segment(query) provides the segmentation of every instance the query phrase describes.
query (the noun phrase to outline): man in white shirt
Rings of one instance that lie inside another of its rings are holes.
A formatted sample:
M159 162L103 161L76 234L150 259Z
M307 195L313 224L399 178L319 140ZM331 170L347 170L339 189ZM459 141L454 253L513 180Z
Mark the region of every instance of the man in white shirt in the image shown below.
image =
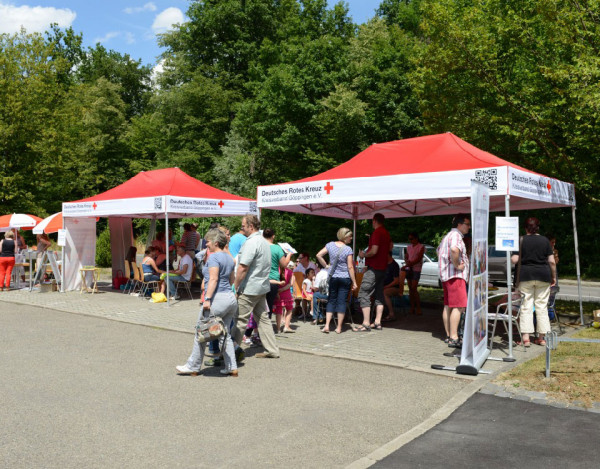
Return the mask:
M304 274L308 268L313 268L315 271L315 273L318 273L320 269L318 267L314 262L310 261L309 255L304 252L298 254L296 267L293 272L300 272Z
M176 299L176 291L175 282L182 281L188 282L190 281L193 269L193 260L186 252L185 246L181 245L177 245L177 253L180 258L178 269L176 270L169 271L169 274L176 274L167 276L169 287L168 292L172 299ZM163 283L162 292L165 293L165 283Z

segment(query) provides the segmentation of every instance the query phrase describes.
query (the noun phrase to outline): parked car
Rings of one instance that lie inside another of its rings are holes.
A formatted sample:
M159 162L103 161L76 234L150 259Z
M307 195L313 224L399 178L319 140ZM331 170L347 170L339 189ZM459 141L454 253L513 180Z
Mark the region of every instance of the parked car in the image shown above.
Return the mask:
M419 282L419 285L441 287L441 282L439 274L437 253L435 248L430 245L425 245L425 251L421 275ZM404 265L404 252L409 243L393 243L392 256L402 269Z
M506 277L507 270L506 251L500 251L496 250L494 245L488 245L488 281L494 283L507 284L507 275ZM511 264L511 275L514 275L514 270L515 266Z

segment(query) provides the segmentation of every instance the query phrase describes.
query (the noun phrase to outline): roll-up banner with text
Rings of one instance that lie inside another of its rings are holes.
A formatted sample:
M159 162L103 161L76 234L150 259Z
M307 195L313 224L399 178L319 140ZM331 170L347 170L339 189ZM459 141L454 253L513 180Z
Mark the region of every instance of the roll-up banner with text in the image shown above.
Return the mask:
M470 259L470 267L467 311L466 311L462 350L460 364L457 368L457 373L476 375L490 353L487 347L487 337L488 275L488 239L489 205L490 196L488 186L472 180L471 185L471 209L472 247Z

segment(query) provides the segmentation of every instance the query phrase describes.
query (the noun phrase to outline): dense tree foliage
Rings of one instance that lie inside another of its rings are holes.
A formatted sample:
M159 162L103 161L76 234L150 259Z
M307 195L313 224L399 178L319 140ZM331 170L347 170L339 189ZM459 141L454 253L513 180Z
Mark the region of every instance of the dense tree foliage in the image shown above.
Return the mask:
M110 188L143 170L175 166L208 183L243 196L254 197L256 185L293 180L323 171L345 161L373 143L449 131L505 159L576 184L580 216L581 243L589 276L599 276L600 257L592 228L600 222L598 212L599 58L598 1L468 0L382 0L374 18L361 25L354 24L343 1L329 8L326 0L200 0L189 2L188 22L161 36L163 72L151 83L151 69L128 56L106 49L100 44L84 50L80 34L53 26L45 36L25 33L0 36L0 201L2 212L21 211L44 215L60 209L60 202L84 197ZM265 211L263 221L300 248L313 252L332 236L343 221ZM573 271L571 222L568 210L543 211L544 228L557 234L564 271ZM425 242L434 243L449 226L446 216L389 222L395 240L404 240L409 230L418 230ZM357 242L364 245L369 223L361 222ZM240 220L228 220L235 230Z

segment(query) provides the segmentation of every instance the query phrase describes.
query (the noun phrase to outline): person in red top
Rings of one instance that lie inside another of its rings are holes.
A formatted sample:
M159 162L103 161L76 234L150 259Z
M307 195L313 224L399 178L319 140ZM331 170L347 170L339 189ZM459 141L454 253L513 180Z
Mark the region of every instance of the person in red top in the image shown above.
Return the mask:
M373 328L381 331L381 320L385 303L384 288L384 283L388 260L388 253L391 248L391 238L389 233L384 226L385 218L381 213L376 213L373 217L372 222L374 230L370 237L369 244L367 251L359 251L359 257L364 258L367 269L363 277L358 297L363 313L363 324L357 328L353 329L356 332L370 331ZM370 324L371 295L375 295L376 317L374 323Z

